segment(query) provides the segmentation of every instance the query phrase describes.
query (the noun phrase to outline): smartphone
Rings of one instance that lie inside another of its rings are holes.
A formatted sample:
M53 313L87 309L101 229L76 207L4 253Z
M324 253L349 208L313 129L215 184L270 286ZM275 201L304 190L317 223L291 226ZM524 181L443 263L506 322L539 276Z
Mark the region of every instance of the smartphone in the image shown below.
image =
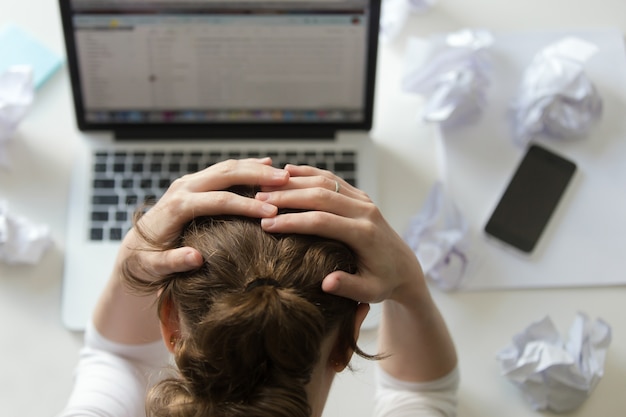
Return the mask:
M491 236L526 253L531 253L534 249L573 176L576 170L576 164L552 151L533 143L528 149L485 226L485 232Z

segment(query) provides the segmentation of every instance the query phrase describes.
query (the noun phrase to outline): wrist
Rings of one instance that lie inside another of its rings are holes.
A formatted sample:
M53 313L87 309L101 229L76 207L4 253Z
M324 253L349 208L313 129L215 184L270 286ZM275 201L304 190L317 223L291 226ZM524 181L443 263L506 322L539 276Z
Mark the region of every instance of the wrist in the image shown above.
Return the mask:
M430 298L430 294L427 285L426 286L424 275L419 262L415 256L411 254L412 256L406 258L409 260L406 266L400 269L400 276L404 277L401 284L394 290L389 298L390 300L403 305L414 305Z

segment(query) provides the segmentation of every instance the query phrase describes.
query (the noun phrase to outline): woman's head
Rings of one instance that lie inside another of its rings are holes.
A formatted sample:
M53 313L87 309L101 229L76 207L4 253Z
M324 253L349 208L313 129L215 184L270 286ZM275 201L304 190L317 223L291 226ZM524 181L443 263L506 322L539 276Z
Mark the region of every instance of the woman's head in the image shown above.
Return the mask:
M262 230L258 219L235 217L196 218L186 227L177 245L194 247L202 253L205 261L201 269L172 276L158 282L160 320L177 322L171 336L181 378L166 380L154 389L147 402L154 415L207 416L309 416L310 410L305 388L315 367L320 360L322 345L331 333L336 334L331 353L334 362L346 365L353 350L359 352L354 337L356 302L321 291L321 280L335 269L356 273L357 263L354 253L342 243L313 236L268 234ZM155 287L130 277L129 281L134 288L144 290Z

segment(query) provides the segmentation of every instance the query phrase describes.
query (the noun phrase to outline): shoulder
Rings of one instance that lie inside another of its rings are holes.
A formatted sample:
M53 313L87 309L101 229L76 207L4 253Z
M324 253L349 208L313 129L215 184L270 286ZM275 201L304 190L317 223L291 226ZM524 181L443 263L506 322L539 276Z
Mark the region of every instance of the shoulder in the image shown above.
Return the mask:
M419 383L402 381L392 377L381 369L376 366L377 391L375 400L374 417L456 417L457 403L457 394L460 378L458 368L456 368L448 374L437 380Z
M161 342L156 342L139 345L126 345L113 342L101 336L93 326L88 326L85 335L85 345L81 350L78 364L75 371L75 379L72 392L65 408L57 417L91 416L106 417L136 417L145 415L144 405L146 392L154 384L168 375L169 354Z

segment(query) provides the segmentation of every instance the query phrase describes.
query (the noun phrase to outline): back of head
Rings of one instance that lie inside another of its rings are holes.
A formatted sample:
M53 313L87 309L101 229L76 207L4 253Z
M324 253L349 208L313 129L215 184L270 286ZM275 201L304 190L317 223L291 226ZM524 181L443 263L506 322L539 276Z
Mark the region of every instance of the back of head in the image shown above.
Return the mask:
M160 308L167 303L176 309L180 321L181 333L176 346L176 361L181 377L164 381L153 390L148 400L148 412L155 416L277 416L302 417L311 415L305 388L320 357L321 343L331 330L339 328L339 351L347 353L350 347L359 352L352 335L357 302L324 293L321 289L321 282L326 275L334 270L356 271L356 256L342 243L313 236L268 234L261 229L259 220L239 217L196 218L184 231L179 245L195 247L203 254L205 264L198 270L169 277L161 282ZM135 289L144 285L134 280Z

